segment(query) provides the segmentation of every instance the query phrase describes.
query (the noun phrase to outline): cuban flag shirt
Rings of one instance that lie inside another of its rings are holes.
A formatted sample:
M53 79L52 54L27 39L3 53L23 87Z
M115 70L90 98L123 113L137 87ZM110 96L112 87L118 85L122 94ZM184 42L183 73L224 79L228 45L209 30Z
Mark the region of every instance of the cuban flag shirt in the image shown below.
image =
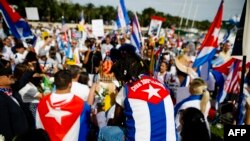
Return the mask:
M83 141L87 140L88 127L88 123L90 112L90 106L87 104L80 98L71 93L67 94L57 94L53 93L50 95L48 95L41 99L37 109L36 124L37 128L41 128L46 130L48 133L51 140L52 141Z
M116 98L116 102L124 108L124 113L126 117L126 140L131 141L176 141L176 130L174 122L174 110L172 101L170 95L169 91L162 83L155 79L151 77L147 76L143 76L134 83L125 85L118 94Z

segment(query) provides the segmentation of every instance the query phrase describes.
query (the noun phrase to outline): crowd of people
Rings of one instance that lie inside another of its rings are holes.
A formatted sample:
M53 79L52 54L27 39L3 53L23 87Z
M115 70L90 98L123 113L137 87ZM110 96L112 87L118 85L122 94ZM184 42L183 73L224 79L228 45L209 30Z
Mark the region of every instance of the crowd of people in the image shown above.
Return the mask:
M199 77L196 68L191 68L203 39L201 35L192 40L174 33L174 28L167 28L164 35L158 38L150 36L142 38L142 48L138 53L137 48L130 44L130 33L123 33L107 31L104 37L95 37L90 29L86 28L83 32L75 28L66 28L51 25L47 27L40 24L36 27L31 28L37 39L35 43L30 40L19 40L1 31L0 51L0 135L4 136L6 141L48 140L55 141L74 141L81 140L116 141L131 140L142 141L152 140L165 141L194 141L203 140L208 141L212 139L210 125L215 117L213 111L216 107L214 102L219 90L214 78L209 80ZM232 43L228 41L221 43L212 62L213 66L221 65L231 58ZM244 124L250 124L250 74L247 69L244 88L245 96Z

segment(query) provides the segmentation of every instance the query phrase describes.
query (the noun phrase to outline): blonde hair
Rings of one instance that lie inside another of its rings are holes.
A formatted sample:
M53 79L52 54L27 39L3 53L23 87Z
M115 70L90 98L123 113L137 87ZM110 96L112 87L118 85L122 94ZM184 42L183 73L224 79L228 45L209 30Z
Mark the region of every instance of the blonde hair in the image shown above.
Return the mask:
M202 86L206 86L206 85L205 81L200 78L196 78L192 80L192 81L189 85L189 90L192 95L195 94L200 93L198 91L198 87Z
M196 79L192 79L194 80L190 83L189 90L191 94L191 95L200 94L202 95L202 98L200 104L200 109L203 114L204 114L206 110L206 106L209 101L210 97L209 93L206 89L206 91L202 91L202 93L199 88L201 86L206 86L206 85L205 81L200 78L194 78Z

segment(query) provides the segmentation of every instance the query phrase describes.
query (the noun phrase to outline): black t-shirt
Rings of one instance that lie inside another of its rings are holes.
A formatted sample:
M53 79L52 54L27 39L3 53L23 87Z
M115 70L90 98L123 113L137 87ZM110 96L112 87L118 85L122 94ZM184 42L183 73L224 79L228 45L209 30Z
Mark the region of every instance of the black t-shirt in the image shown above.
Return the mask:
M95 67L99 67L100 65L101 60L102 62L102 56L100 51L96 51L96 52L91 51L89 55L89 57L88 61L84 66L89 74L93 74L97 72L95 72ZM85 55L86 57L86 54Z

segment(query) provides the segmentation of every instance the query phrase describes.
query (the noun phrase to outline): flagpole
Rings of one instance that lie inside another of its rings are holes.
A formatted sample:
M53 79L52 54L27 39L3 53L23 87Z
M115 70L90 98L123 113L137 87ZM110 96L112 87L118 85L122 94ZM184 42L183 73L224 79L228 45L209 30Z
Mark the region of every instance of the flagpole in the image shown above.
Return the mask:
M243 56L242 65L241 78L240 87L240 91L238 100L238 104L236 114L237 115L236 120L237 124L236 122L237 125L242 124L238 122L241 120L239 118L239 116L241 112L241 104L244 98L243 89L244 91L244 81L246 69L246 57L245 55Z
M195 9L195 13L193 19L191 28L193 28L194 24L194 21L196 17L198 10L198 4L197 4Z
M180 25L179 23L180 28L181 28L183 20L183 13L184 13L186 8L187 0L185 0L181 14L180 13L181 18Z
M186 28L188 25L189 19L191 14L191 10L193 6L193 0L191 0L191 4L188 12L188 15L185 25Z

